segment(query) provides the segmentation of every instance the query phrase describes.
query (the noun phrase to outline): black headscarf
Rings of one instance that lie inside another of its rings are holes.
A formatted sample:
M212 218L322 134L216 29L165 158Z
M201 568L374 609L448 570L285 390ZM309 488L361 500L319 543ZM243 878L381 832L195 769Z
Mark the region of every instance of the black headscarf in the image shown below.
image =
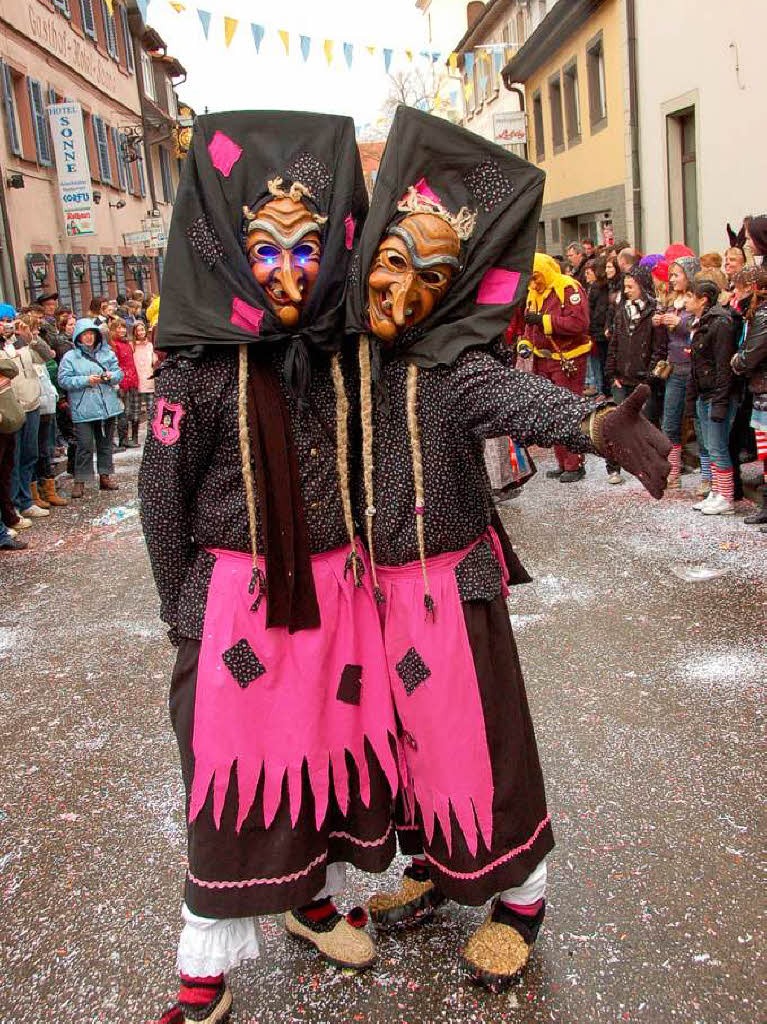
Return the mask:
M461 270L453 280L446 296L426 320L403 333L396 350L421 368L452 363L467 348L490 345L508 327L514 305L526 296L534 252L545 178L543 171L474 133L410 107L400 106L397 110L381 162L368 215L353 266L347 302L347 331L359 334L369 332L367 278L376 251L389 226L407 216L396 208L411 186L435 194L452 215L465 207L478 215L471 238L462 243Z
M354 241L367 211L367 196L351 118L299 112L253 111L199 116L173 211L162 289L157 344L158 348L248 344L247 427L265 549L266 577L254 568L251 590L256 610L265 587L267 598L267 626L287 627L291 632L318 626L320 619L312 573L298 467L289 416L271 358L278 343L285 351L285 376L301 401L309 388L310 351L333 352L341 348L346 277ZM312 192L307 206L327 219L319 229L322 246L320 271L298 326L288 331L270 308L266 295L254 278L245 253L244 206L256 210L272 197L266 183L279 177L285 190L298 181Z
M158 347L235 344L302 340L327 352L340 348L344 293L353 239L360 229L369 205L351 118L291 111L241 111L198 116L174 207L167 250L158 328ZM285 189L298 180L310 189L314 198L307 204L328 219L320 229L322 256L319 274L298 326L287 330L270 308L263 290L254 279L244 250L243 205L255 210L271 197L266 182L281 176Z

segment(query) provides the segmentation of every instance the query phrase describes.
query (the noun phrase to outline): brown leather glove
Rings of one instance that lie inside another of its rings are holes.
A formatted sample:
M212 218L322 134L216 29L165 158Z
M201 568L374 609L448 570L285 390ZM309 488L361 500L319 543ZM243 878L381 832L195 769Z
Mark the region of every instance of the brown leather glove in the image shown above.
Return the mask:
M651 392L648 384L641 384L626 400L616 407L596 411L590 431L593 443L600 454L619 465L638 478L653 497L660 499L663 495L671 468L668 460L671 444L663 433L654 426L640 413Z

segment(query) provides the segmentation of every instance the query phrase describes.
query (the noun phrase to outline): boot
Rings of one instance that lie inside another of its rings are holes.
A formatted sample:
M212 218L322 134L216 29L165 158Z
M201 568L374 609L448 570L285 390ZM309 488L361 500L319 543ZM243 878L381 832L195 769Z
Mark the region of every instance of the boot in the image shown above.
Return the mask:
M750 525L758 525L767 524L767 483L759 488L761 503L754 513L744 518L743 523Z
M72 490L71 495L72 499L79 499L84 497L85 491L84 481L75 481Z
M380 892L372 896L369 902L370 916L377 928L384 931L406 928L423 924L434 918L436 909L447 899L429 877L428 869L417 865L412 865L405 869L400 888L395 892Z
M322 958L340 967L364 970L371 966L375 960L376 952L374 944L364 929L355 927L333 908L328 918L320 922L314 921L300 908L287 912L284 916L284 923L288 935L314 947Z
M37 483L33 481L31 484L32 504L43 509L50 509L50 505L44 498L40 491L39 491Z
M55 507L63 507L69 504L68 500L57 494L55 488L55 482L54 478L48 478L41 481L41 485L44 498L49 505Z
M118 490L119 486L110 475L105 475L103 474L99 476L99 485L101 490L114 491Z
M139 421L132 421L130 424L130 440L126 442L128 448L135 448L139 447L138 437L139 429Z
M568 483L577 482L585 478L586 474L585 466L581 466L575 470L565 470L559 477L559 482L564 484Z

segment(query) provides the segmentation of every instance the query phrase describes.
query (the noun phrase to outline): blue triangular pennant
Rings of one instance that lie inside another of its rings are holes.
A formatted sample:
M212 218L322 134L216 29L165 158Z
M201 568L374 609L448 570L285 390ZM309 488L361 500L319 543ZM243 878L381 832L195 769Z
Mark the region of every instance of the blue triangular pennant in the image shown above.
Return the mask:
M311 37L304 35L300 35L300 47L304 62L306 62L308 58L310 52L311 42Z
M388 75L390 67L393 51L392 49L383 48L385 70Z
M469 76L471 76L473 72L474 62L474 53L465 53L465 69Z
M433 63L437 63L440 59L442 55L441 52L436 52L436 51L431 53L431 59Z
M208 37L211 18L211 13L202 9L198 9L197 11L204 35L207 41Z
M351 70L353 59L353 44L344 42L343 47L344 56L346 60L348 66Z
M251 28L257 54L260 50L260 46L265 34L265 29L263 25L252 23Z
M148 0L137 0L137 4L142 18L146 22L147 12Z

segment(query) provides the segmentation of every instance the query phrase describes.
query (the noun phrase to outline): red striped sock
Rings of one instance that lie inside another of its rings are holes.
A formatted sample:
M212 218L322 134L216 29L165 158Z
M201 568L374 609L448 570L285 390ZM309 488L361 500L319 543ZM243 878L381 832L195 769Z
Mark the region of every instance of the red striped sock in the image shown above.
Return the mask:
M682 445L673 445L669 454L669 462L671 466L671 470L670 477L676 478L680 476L681 472L682 450Z
M197 978L181 974L180 978L181 982L178 999L178 1003L193 1006L204 1006L213 1001L224 984L224 975Z
M413 866L426 868L428 865L425 856L420 855L418 856L412 856L411 861Z
M767 432L759 430L755 430L755 435L757 454L758 459L765 462L765 474L767 477Z
M728 501L732 503L734 499L734 473L733 469L721 469L712 465L712 469L714 476L714 488L716 493L720 494Z

